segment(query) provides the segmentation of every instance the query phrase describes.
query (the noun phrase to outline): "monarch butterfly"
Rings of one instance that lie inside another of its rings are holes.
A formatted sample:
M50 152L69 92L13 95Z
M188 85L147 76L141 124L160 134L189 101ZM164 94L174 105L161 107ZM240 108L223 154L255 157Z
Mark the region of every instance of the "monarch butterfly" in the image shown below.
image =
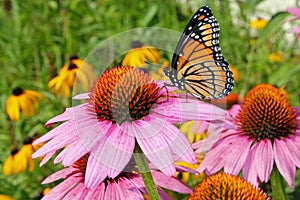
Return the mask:
M210 9L207 5L199 9L190 20L183 33L178 43L172 58L171 69L166 68L164 70L165 75L168 76L173 85L182 90L184 90L191 94L197 98L210 98L219 99L229 94L234 86L234 82L233 75L228 66L227 62L221 53L221 49L219 45L219 26Z

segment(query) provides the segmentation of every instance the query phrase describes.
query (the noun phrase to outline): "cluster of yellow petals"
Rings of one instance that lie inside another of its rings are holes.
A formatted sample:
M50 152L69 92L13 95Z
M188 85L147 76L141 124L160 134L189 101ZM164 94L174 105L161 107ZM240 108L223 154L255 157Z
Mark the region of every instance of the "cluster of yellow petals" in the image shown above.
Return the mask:
M31 156L33 152L33 148L31 144L30 142L30 144L26 144L22 146L22 147L19 151L11 153L13 154L9 156L4 163L3 168L3 174L7 175L20 173L25 171L28 169L31 173L34 169L34 162Z
M261 30L265 28L268 23L269 22L265 19L261 18L257 18L253 20L252 20L249 25L251 25L249 26L253 29Z
M132 42L131 47L131 48L124 57L122 61L122 66L128 66L139 67L141 68L150 75L153 79L154 80L168 80L163 71L165 67L171 66L170 65L169 61L161 61L161 56L158 50L152 46L148 45L144 46L140 41L137 40Z
M59 74L55 77L49 81L48 86L52 91L53 93L58 94L64 95L67 99L69 97L71 93L71 89L73 88L75 80L78 81L78 84L83 87L83 90L88 91L96 80L96 77L91 66L76 56L72 56L67 64L65 64L59 72Z
M145 67L147 63L146 62L154 63L158 63L160 61L161 57L158 51L154 47L150 46L143 46L143 44L139 41L133 41L131 47L131 48L125 56L122 62L122 66L128 66L141 67Z
M18 90L18 93L12 95L7 98L6 103L6 110L7 114L12 121L16 121L20 120L21 112L23 113L24 117L28 117L34 115L36 109L39 105L39 99L43 99L43 95L38 92L31 90L23 90L20 88L16 88L14 91Z

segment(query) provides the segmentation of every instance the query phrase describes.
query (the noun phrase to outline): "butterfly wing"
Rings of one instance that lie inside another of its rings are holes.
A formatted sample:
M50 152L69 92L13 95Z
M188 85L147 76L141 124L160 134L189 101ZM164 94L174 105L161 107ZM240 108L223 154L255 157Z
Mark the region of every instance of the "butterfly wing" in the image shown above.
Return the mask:
M172 70L177 72L176 82L184 81L184 83L178 85L184 85L185 90L198 98L221 98L227 95L232 89L234 84L233 75L230 70L227 62L221 53L221 49L219 45L219 26L210 9L206 5L196 12L186 27L179 41L172 59Z

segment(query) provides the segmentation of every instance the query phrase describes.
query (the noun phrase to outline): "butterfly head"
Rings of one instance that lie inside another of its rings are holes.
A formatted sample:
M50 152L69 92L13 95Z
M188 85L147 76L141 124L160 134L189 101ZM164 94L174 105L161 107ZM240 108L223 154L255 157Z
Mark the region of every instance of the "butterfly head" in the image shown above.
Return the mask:
M168 77L169 77L172 70L171 71L169 67L165 67L163 70L164 74Z

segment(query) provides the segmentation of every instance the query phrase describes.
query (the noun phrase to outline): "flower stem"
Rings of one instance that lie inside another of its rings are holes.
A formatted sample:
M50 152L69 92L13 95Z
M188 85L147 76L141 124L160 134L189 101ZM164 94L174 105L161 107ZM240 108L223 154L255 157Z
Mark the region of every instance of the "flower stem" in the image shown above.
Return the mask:
M270 179L272 190L272 199L275 200L287 200L288 198L285 189L283 177L280 174L276 166L274 166L272 171Z
M7 120L8 130L12 146L12 150L13 149L17 148L18 144L17 140L16 139L15 133L14 133L12 121L10 121L9 119Z
M151 200L160 200L157 189L152 176L151 173L148 163L148 161L146 157L142 151L139 145L136 143L134 151L134 158L138 167L143 180L146 187L146 189Z

